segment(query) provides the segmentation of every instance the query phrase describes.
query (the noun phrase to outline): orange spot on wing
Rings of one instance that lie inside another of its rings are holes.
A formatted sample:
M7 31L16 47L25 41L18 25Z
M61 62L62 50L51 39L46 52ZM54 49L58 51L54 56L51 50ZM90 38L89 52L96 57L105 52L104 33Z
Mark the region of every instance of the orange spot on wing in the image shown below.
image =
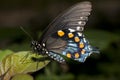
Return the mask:
M69 53L68 53L65 55L69 58L71 58L71 54Z
M85 54L85 50L83 49L82 48L81 54Z
M79 42L80 41L79 37L76 37L74 38L75 42Z
M80 43L79 46L79 48L84 48L84 43Z
M61 37L65 35L64 31L60 30L56 33L59 34L57 35Z
M79 53L75 53L75 58L79 58L80 56L80 54Z
M70 38L73 38L74 36L74 34L72 33L68 33L68 37Z

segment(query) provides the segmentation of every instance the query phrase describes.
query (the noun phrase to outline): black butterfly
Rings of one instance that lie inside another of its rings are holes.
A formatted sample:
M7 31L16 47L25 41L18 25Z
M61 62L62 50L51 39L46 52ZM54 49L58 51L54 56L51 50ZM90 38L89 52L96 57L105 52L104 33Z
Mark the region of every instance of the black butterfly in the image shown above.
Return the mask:
M87 19L88 21L88 16L90 15L91 9L91 3L86 1L87 2L82 2L77 4L73 6L62 14L57 17L47 28L45 32L43 34L39 41L32 41L31 46L32 44L33 51L40 55L46 55L52 59L60 63L64 63L66 62L62 55L63 55L67 57L80 62L84 62L88 56L94 52L99 52L98 50L90 46L89 43L86 39L83 33L84 27L86 23Z

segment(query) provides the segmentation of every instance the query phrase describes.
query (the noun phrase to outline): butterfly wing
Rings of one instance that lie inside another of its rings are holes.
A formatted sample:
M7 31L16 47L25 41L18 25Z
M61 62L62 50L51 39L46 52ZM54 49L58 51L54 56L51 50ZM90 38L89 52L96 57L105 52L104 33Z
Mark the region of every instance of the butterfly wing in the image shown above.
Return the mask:
M69 58L76 60L80 62L84 62L87 57L88 56L92 53L92 49L90 45L89 46L89 42L85 39L83 34L82 33L87 20L88 20L88 16L90 15L91 7L91 3L89 2L82 2L80 3L79 3L73 6L62 14L57 17L48 27L46 32L45 32L41 38L41 44L45 44L46 48L48 51L48 56L49 56L53 59L61 63L65 62L64 58L59 55L60 54L67 56Z
M85 2L81 2L72 6L72 7L65 11L57 17L51 22L51 25L50 23L43 34L42 38L41 36L41 41L39 42L43 42L47 40L49 36L50 38L51 36L51 35L57 31L62 29L66 29L70 28L81 32L84 30L84 24L85 26L87 19L88 21L88 16L89 16L91 11L91 7L92 7L90 2L86 1Z

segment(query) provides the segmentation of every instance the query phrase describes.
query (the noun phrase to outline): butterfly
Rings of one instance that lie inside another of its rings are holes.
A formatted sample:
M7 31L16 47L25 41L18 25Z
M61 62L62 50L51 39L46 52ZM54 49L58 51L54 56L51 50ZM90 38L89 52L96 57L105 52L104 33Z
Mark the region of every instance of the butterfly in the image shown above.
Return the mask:
M38 41L33 40L31 43L32 48L34 52L35 52L39 55L46 55L50 58L60 63L66 63L66 61L63 56L67 57L68 58L72 59L79 62L84 62L88 56L93 53L99 53L99 50L95 48L90 45L88 40L85 37L83 33L84 29L84 27L87 21L88 21L88 17L90 14L92 6L90 2L86 1L85 2L81 2L77 4L74 5L67 10L61 14L50 23L41 37Z

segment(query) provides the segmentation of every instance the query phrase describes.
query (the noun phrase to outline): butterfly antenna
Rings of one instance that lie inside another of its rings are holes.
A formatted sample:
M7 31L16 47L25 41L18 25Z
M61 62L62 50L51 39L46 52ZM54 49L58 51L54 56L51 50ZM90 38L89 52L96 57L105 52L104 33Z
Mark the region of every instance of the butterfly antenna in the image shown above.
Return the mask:
M33 40L32 36L26 31L25 30L21 25L20 28L25 34L26 34Z

